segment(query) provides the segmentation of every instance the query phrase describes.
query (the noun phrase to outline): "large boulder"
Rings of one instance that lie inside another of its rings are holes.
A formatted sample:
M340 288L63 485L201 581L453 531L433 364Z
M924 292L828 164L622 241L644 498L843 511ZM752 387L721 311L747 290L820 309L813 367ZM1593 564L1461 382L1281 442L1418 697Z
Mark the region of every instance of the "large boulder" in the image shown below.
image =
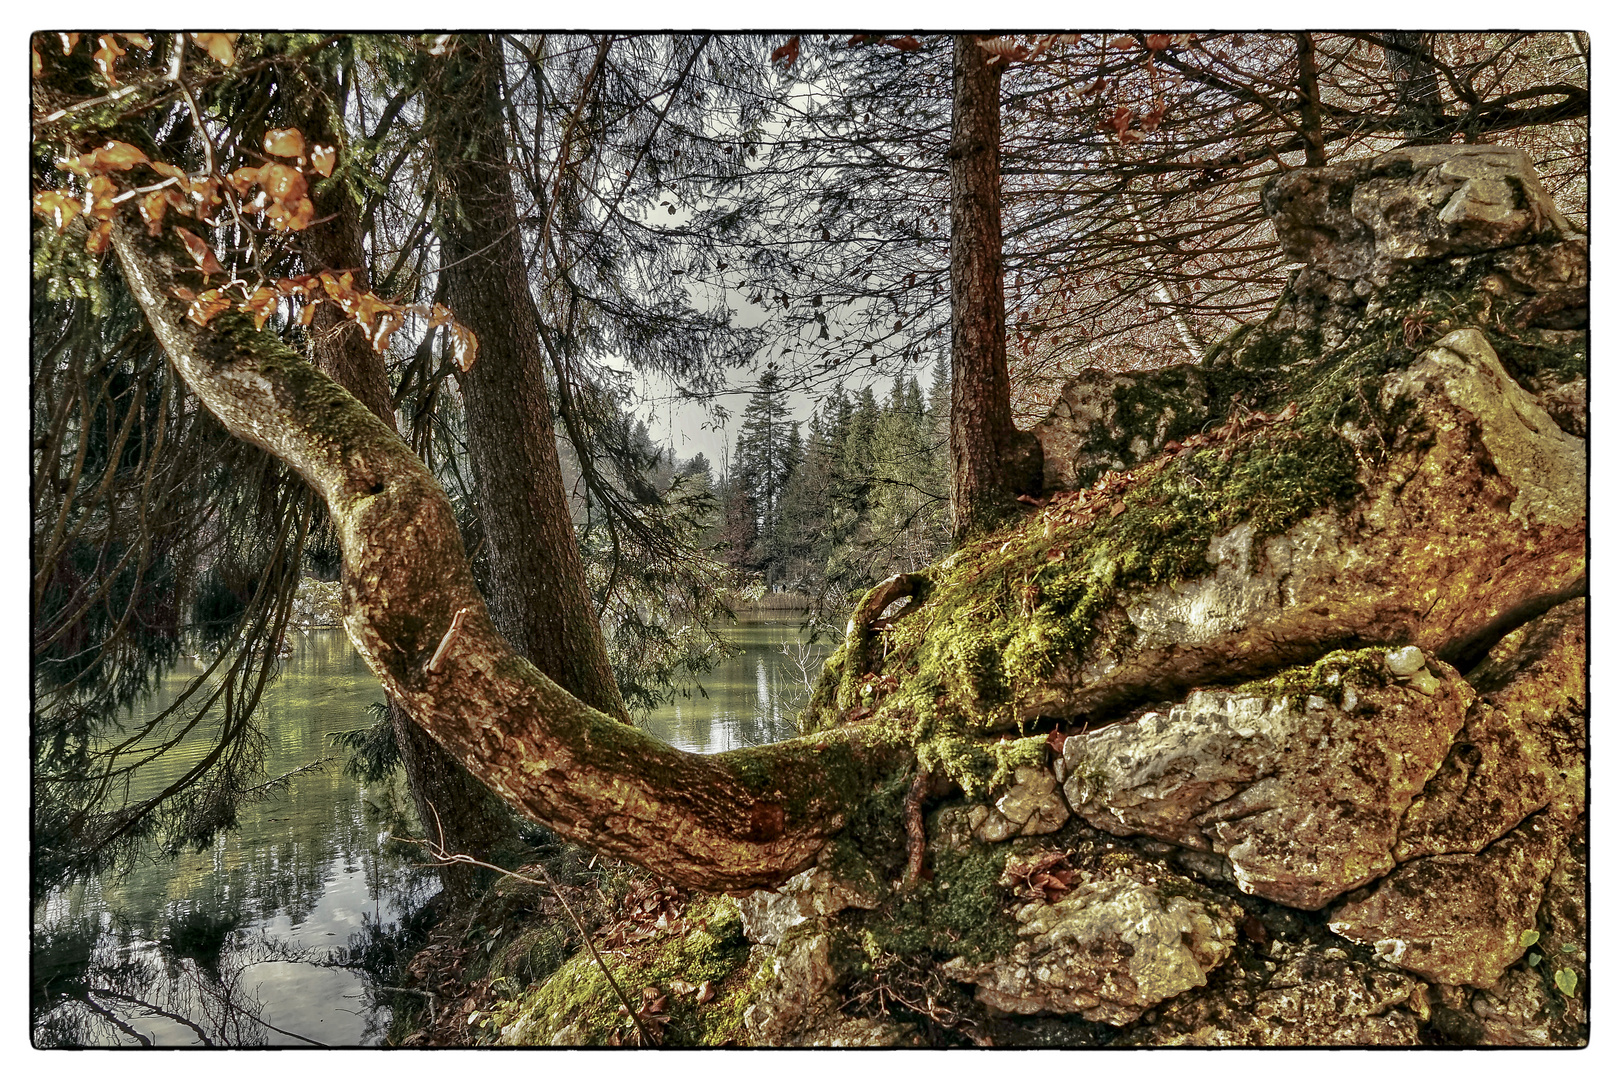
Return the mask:
M1293 170L1267 183L1261 199L1287 257L1310 265L1342 281L1364 279L1381 286L1400 265L1529 244L1555 242L1571 229L1542 186L1527 156L1521 150L1496 146L1425 146L1397 149L1381 155L1317 169Z
M1077 1013L1087 1019L1118 1025L1130 1023L1155 1004L1205 984L1207 972L1224 962L1236 941L1240 910L1213 892L1160 867L1118 855L1110 866L1082 868L1070 891L1056 899L1033 899L1015 911L1018 939L1008 955L980 962L954 958L941 969L950 977L975 984L977 999L1001 1013Z
M1311 911L1391 870L1397 832L1412 801L1443 762L1475 694L1455 672L1441 663L1422 689L1384 674L1379 649L1301 671L1255 691L1199 691L1171 709L1069 737L1063 747L1064 790L1074 810L1094 826L1119 835L1141 834L1226 856L1240 890Z

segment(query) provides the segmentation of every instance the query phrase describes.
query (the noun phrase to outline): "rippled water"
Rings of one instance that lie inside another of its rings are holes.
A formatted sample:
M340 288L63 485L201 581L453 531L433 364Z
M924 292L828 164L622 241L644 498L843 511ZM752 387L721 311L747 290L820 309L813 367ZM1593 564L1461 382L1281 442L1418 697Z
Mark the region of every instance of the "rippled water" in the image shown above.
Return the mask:
M402 924L438 887L432 873L415 865L416 850L387 840L390 833L413 834L402 783L369 788L341 775L341 754L325 736L369 724L366 706L383 695L340 629L293 636L294 649L260 704L268 773L273 776L328 758L325 767L294 776L288 794L242 809L239 828L203 852L141 863L133 871L78 883L51 896L34 911L33 1026L39 1046L377 1045L390 1019L387 994L376 991L362 964L384 971L401 939ZM741 651L643 723L653 734L687 750L714 752L793 736L795 714L822 653L801 651L794 619L744 622L723 632ZM164 707L201 668L184 662L134 714L136 721ZM148 784L176 776L206 748L179 747Z

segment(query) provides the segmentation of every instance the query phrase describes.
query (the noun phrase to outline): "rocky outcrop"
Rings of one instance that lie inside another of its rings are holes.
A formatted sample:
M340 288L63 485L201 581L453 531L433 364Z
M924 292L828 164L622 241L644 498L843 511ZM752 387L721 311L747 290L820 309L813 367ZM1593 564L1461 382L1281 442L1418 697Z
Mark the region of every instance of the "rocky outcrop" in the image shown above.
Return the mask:
M877 817L926 821L925 845L860 825L787 887L739 901L757 970L745 1029L754 1045L1133 1045L1264 1046L1581 1045L1587 1037L1586 648L1585 239L1570 233L1519 152L1486 147L1425 147L1277 178L1264 197L1287 252L1306 262L1267 320L1236 332L1199 366L1128 374L1082 372L1040 431L1053 489L1025 521L916 575L907 617L861 641L862 699L842 700L836 655L804 726L867 722L912 740L920 766L873 789Z
M1239 889L1310 911L1392 869L1396 834L1412 800L1441 765L1474 694L1453 670L1435 663L1441 674L1429 693L1385 679L1378 667L1356 667L1357 656L1320 678L1335 680L1296 695L1201 690L1167 711L1068 738L1063 749L1064 791L1076 813L1095 826L1120 835L1141 834L1226 856ZM1382 664L1374 649L1371 664Z
M1382 880L1365 898L1353 899L1335 908L1328 926L1343 938L1369 946L1390 963L1437 983L1491 987L1527 949L1527 934L1533 932L1543 890L1559 850L1560 832L1545 818L1527 822L1476 855L1439 855L1410 860Z

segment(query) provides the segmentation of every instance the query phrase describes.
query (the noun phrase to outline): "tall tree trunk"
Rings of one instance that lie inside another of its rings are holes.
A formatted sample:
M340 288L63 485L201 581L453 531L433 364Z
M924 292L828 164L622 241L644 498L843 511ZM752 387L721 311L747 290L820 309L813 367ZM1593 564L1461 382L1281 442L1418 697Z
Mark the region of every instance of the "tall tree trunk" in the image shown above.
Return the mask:
M1296 32L1294 36L1296 41L1299 69L1301 128L1306 148L1306 164L1313 168L1327 165L1320 92L1313 39L1309 32Z
M1442 142L1440 132L1444 124L1443 104L1439 92L1439 78L1429 56L1433 34L1409 31L1384 32L1386 66L1395 80L1398 107L1404 134L1409 143L1428 144Z
M539 339L506 154L498 94L499 44L484 35L461 36L439 66L426 94L426 118L449 195L438 217L448 304L479 339L478 361L461 376L469 449L492 572L488 599L492 620L516 650L580 700L605 713L628 719L610 666L576 542L561 473L547 385L547 367Z
M447 849L497 863L518 838L513 818L503 803L415 723L392 695L388 697L388 713L412 798L424 828ZM315 310L311 328L315 363L359 400L391 430L398 430L384 363L357 323L342 316L332 304L321 304ZM358 288L369 289L360 207L335 183L316 194L317 220L323 219L300 234L305 251L316 269L353 270ZM306 137L323 145L341 145L336 114L341 104L331 99L332 85L308 89L296 102ZM473 899L483 873L473 866L444 866L438 872L446 896L458 906Z
M951 495L953 538L957 545L1002 523L1013 510L1015 494L1040 484L1039 448L1033 437L1013 427L1006 345L999 174L1001 66L985 63L990 58L973 35L958 35L954 41L952 126L950 150L952 340Z

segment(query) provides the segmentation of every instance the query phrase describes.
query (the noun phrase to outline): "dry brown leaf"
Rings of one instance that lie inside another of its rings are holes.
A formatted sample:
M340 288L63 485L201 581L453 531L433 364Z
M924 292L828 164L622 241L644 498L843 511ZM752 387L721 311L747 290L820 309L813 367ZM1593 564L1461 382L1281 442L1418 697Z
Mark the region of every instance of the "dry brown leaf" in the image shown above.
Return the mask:
M117 186L109 177L98 175L92 177L87 186L88 197L84 212L90 216L109 221L116 213L116 207L113 200L118 193Z
M217 288L205 291L195 299L186 317L200 326L206 326L213 317L232 306L232 301Z
M223 273L223 268L218 261L209 245L199 237L184 228L176 226L174 230L181 238L191 256L204 274Z
M67 55L72 52L80 38L81 34L76 32L72 33L62 33L60 31L58 35L61 41L63 55Z
M36 193L33 198L33 208L35 213L51 221L60 234L82 211L82 204L68 192L53 189Z
M336 161L336 147L316 145L310 149L310 164L322 177L330 177Z
M712 980L706 980L698 986L696 1001L700 1004L710 1002L716 995L715 987Z
M256 329L262 329L264 325L277 309L279 297L277 290L268 286L260 286L241 305L241 309L248 312L253 316Z
M143 218L146 222L149 235L156 236L160 234L162 221L169 207L178 203L183 204L180 196L171 187L151 192L142 197L139 206Z
M272 129L266 132L263 142L264 151L268 154L284 157L301 157L304 151L304 139L302 133L296 128L285 128L281 129Z
M101 220L90 230L86 243L86 251L92 254L100 254L105 250L110 242L112 224L110 220Z
M194 33L190 35L193 41L221 65L227 67L233 66L236 58L235 43L240 35L236 33Z
M115 69L116 59L127 52L114 41L112 35L103 35L98 38L99 47L92 56L98 69L110 85L118 86Z
M469 370L477 358L478 343L476 334L463 324L455 323L451 329L452 358L463 373Z
M38 78L42 75L43 69L43 63L41 55L36 47L31 46L31 74L32 78Z

